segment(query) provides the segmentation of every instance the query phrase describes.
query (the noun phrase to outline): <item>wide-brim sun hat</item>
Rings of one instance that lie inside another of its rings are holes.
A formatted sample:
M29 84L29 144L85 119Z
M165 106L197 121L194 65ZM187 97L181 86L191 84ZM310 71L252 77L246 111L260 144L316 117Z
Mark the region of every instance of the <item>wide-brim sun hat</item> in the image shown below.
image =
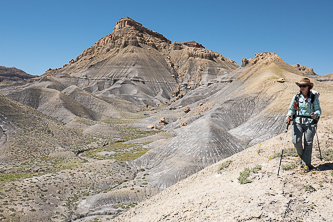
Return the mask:
M308 78L303 78L298 82L294 82L297 84L295 85L301 86L306 85L304 86L309 86L309 89L312 89L314 84L310 82L310 79Z

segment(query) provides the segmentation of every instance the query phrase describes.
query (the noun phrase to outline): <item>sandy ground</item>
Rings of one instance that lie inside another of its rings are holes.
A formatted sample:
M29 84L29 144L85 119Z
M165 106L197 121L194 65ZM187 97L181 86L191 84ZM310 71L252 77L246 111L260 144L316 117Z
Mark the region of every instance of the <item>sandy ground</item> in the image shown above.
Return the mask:
M317 168L308 173L304 173L299 165L294 169L286 171L281 169L279 178L277 174L280 157L269 159L276 153L281 152L284 138L284 133L271 139L256 145L208 167L184 180L170 187L159 194L141 203L137 207L114 219L114 221L213 221L333 221L333 178L332 173L333 161L321 161L316 157L317 151L317 140L315 135L312 164ZM322 118L318 128L318 134L322 152L332 147L333 141L332 119ZM259 164L263 168L257 173L251 173L250 178L252 183L240 184L238 178L245 168L252 168ZM283 157L282 165L296 163L297 157ZM217 173L220 165L228 160L232 161L228 168L224 169L221 174ZM290 128L287 135L286 149L292 147Z

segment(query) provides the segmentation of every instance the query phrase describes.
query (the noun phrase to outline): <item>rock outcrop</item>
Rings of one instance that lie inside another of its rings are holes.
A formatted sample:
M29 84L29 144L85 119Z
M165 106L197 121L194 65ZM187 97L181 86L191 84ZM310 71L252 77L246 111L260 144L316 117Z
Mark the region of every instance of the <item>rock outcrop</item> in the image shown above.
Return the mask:
M291 65L295 68L300 71L306 76L314 76L318 75L314 72L313 68L310 68L303 65L297 64L293 65Z
M309 68L303 65L297 64L293 65L291 65L295 68L300 71L302 75L303 75L321 82L325 82L331 84L332 84L333 80L332 76L332 72L331 74L323 75L319 75L314 72L313 68Z
M182 42L181 44L191 47L201 48L205 48L203 45L198 43L194 41L190 41L192 42Z
M270 52L265 52L261 53L256 53L254 58L249 59L243 58L242 61L242 67L244 67L248 65L253 65L263 63L267 63L267 64L275 61L279 61L282 60L277 54Z
M246 58L242 58L242 65L240 66L245 67L249 62Z

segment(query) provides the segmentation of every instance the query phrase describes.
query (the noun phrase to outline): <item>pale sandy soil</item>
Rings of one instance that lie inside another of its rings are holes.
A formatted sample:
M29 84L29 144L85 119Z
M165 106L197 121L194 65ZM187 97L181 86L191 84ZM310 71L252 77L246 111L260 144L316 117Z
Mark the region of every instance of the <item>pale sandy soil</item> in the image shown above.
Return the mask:
M333 178L332 174L333 161L321 161L316 157L318 153L316 136L314 141L313 158L312 164L318 168L308 173L303 173L301 167L286 171L281 169L279 178L277 174L280 158L269 159L272 155L282 151L284 133L271 139L256 145L208 167L184 180L170 187L159 194L141 203L137 207L114 219L114 221L213 221L333 221ZM318 134L322 152L328 149L332 149L333 140L332 119L322 118L319 125ZM263 168L257 173L251 173L250 178L253 182L245 184L239 184L238 178L245 167L252 168L259 164ZM224 162L229 160L233 161L229 167L223 170L221 174L217 173L219 166ZM295 157L284 157L281 165L285 165L297 162ZM292 147L290 129L287 135L286 149Z

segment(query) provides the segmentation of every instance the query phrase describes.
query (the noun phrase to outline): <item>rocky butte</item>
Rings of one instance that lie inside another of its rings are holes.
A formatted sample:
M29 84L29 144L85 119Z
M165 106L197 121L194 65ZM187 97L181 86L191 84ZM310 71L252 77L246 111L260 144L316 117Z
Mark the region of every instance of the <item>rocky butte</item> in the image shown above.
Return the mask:
M315 205L313 200L315 193L301 192L306 185L312 185L322 198L332 190L331 180L332 160L328 159L324 164L316 162L319 170L315 171L321 180L315 180L315 174L308 174L304 183L294 179L302 176L296 168L284 173L285 179L277 180L274 172L278 159L273 156L279 151L286 110L292 96L299 90L294 82L306 75L305 69L287 64L277 54L270 52L256 53L253 58L243 59L242 66L216 52L204 48L198 43L191 42L187 44L172 42L162 35L147 28L127 16L117 22L112 33L105 36L62 67L48 70L41 76L29 80L0 84L0 161L0 218L6 220L33 221L84 221L112 219L133 207L129 212L115 219L121 221L177 221L198 219L221 221L224 217L231 221L242 221L254 219L281 220L305 220L310 213L316 221L320 216L311 212L328 212L320 214L327 219L331 211L324 207L330 205L330 199L324 200ZM324 150L330 155L332 96L330 81L311 80L321 95L323 114L323 125L318 134ZM259 165L251 176L252 184L238 184L237 178L244 168L254 168ZM220 169L223 175L215 176L221 163L231 161L226 169ZM286 157L284 165L293 163L292 157ZM306 210L299 210L300 203ZM316 182L308 184L311 178Z

